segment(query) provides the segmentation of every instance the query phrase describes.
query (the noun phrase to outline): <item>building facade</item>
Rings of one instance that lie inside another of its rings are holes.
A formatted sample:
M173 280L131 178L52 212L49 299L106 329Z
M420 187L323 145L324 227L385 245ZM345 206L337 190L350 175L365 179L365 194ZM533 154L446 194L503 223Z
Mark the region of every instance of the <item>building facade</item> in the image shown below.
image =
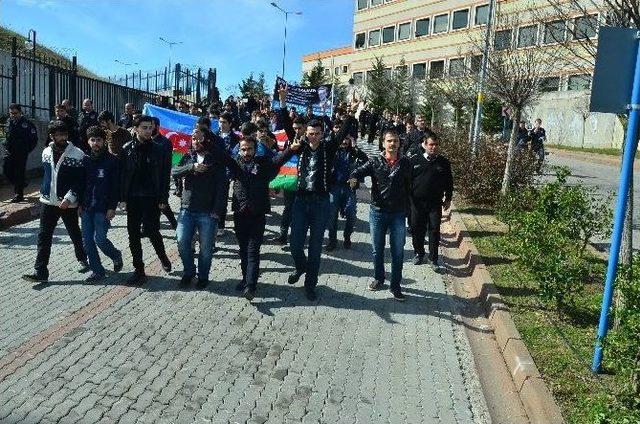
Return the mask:
M404 65L416 85L426 78L435 78L462 73L467 69L478 70L482 61L475 44L484 37L489 14L488 0L354 0L353 36L351 45L305 55L302 59L302 71L307 72L320 61L327 76L345 84L352 78L356 88L350 91L352 96L363 96L368 71L372 69L375 58L382 58L390 72ZM530 122L540 117L547 128L550 143L609 147L619 145L622 139L617 119L608 115L587 113L592 68L589 64L579 64L559 60L556 69L543 82L541 90L545 92L537 105L525 115ZM541 45L552 49L562 40L586 38L596 41L598 24L603 18L595 8L588 11L588 16L582 13L559 20L545 1L517 0L497 0L499 16L517 16L517 25L498 23L493 41L495 49L523 49ZM587 0L584 4L591 5L593 1ZM541 16L549 16L542 23Z

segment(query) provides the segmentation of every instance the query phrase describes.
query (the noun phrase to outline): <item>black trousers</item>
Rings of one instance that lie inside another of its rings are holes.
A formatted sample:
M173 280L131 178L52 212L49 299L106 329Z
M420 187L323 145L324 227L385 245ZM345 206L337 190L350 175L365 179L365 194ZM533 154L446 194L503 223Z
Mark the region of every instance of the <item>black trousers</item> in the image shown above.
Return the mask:
M14 193L18 195L23 195L26 184L26 180L25 176L26 170L26 166L28 155L11 155L9 156L5 156L3 166L4 174L7 179L14 187Z
M136 270L144 271L144 264L142 256L141 235L141 224L144 224L145 234L150 240L158 257L162 260L166 260L167 258L163 241L159 228L160 211L157 199L150 197L135 197L127 199L127 228L129 239L129 244L133 259L133 265Z
M245 286L255 289L257 285L259 274L260 254L260 250L264 235L266 221L264 214L258 215L234 213L234 220L235 232L239 245L239 250L243 280Z
M427 204L411 201L411 218L412 240L414 251L416 255L425 255L425 237L428 232L429 246L429 259L433 262L438 261L438 249L440 242L440 227L442 215L442 205L437 205Z
M48 265L50 257L53 234L59 219L61 218L73 244L76 258L79 262L87 259L83 244L82 237L79 225L78 208L62 209L56 206L44 205L43 203L40 214L40 222L37 243L37 254L35 264L35 270L39 273L43 273L48 277Z
M167 219L174 230L177 228L177 221L175 217L175 215L171 208L169 204L167 203L162 211L162 213Z
M280 229L280 235L287 238L291 222L292 210L292 206L294 202L296 195L294 191L283 190L284 206L281 218Z

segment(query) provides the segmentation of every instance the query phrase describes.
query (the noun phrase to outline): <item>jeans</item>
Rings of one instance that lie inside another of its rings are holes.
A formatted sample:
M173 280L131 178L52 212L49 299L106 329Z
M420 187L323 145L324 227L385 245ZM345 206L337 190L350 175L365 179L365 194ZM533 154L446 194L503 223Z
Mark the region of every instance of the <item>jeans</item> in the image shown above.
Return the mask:
M235 233L238 240L243 282L245 286L254 289L256 288L259 275L260 254L260 250L264 235L266 219L265 221L265 215L257 215L234 213L234 223Z
M312 193L302 195L297 193L292 208L292 214L290 244L291 251L297 272L306 274L304 285L306 289L314 289L317 284L322 248L323 238L329 215L328 211L330 206L329 195L325 193L321 194ZM309 231L308 258L304 255L304 246L307 233Z
M440 227L442 215L442 205L435 206L421 203L418 201L411 201L411 216L412 242L415 254L421 256L425 256L425 237L428 233L429 241L429 258L431 262L436 263L438 259L438 250L440 242Z
M295 199L296 193L293 191L283 190L284 206L281 218L280 229L280 234L283 238L288 236L289 228L291 223L292 211L292 206Z
M68 233L72 241L77 261L85 261L87 258L82 241L82 237L78 223L78 217L77 208L61 209L57 206L47 205L43 204L40 213L40 223L37 241L37 254L35 264L35 272L45 274L48 278L48 265L51 253L52 237L58 221L61 218Z
M371 208L369 217L370 225L370 231L372 242L374 266L374 277L376 281L381 282L385 280L384 255L385 241L388 230L390 237L391 263L392 261L390 286L391 290L399 290L402 277L402 272L404 253L404 247L406 235L405 218L405 212L385 212L377 209Z
M356 191L352 189L347 185L337 185L332 190L330 194L330 210L328 226L329 240L332 242L336 242L337 238L337 224L339 211L343 210L346 216L344 232L344 239L350 239L353 229L356 217Z
M164 261L168 261L162 237L159 228L160 211L157 199L149 197L132 197L127 200L127 228L129 239L129 244L132 255L133 263L134 268L138 271L144 271L144 265L142 253L140 224L144 225L145 232L150 240L159 259Z
M181 209L178 216L177 237L179 253L183 264L183 275L186 277L193 277L196 273L196 269L193 256L192 243L196 229L198 230L199 238L198 275L198 279L203 280L208 280L212 262L214 241L218 223L216 219L211 217L211 214L207 212L191 212L185 209Z
M83 211L81 215L82 234L84 245L88 258L91 271L98 276L105 276L105 270L101 263L100 257L97 248L98 246L102 252L114 262L122 259L121 253L112 243L107 237L107 233L110 227L110 221L107 220L104 212L87 211Z

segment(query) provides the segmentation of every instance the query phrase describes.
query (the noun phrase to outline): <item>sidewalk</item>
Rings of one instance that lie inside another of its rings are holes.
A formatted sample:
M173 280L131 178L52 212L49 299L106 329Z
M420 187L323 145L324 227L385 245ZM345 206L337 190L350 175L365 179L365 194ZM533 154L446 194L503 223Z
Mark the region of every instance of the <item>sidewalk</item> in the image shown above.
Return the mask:
M387 291L369 292L366 288L373 274L368 231L368 192L362 189L352 249L323 254L317 302L306 302L301 285L290 286L284 281L293 264L289 252L268 244L263 247L260 284L252 305L233 290L240 276L236 242L230 231L220 240L211 275L214 282L205 290L179 289L180 268L174 233L163 221L165 243L175 268L169 277L163 272L148 241L143 241L150 279L142 289L121 285L127 274L113 275L102 285L86 285L78 272L69 238L61 224L55 234L50 266L52 282L33 286L22 281L19 276L33 269L37 220L0 232L0 252L5 266L0 295L0 422L106 422L319 423L484 423L490 420L461 318L455 313L460 302L444 279L426 266L410 265L409 240L405 248L405 303L395 302ZM119 213L109 236L124 253L125 271L132 271L124 216ZM274 234L282 207L278 204L268 221L267 238Z

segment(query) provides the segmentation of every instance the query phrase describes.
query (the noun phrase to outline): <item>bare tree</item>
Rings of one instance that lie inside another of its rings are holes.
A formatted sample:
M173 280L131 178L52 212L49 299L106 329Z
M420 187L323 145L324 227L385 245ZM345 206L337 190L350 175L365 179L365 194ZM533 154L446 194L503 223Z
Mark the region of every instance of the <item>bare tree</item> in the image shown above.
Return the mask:
M459 132L464 118L467 117L472 121L476 97L475 92L468 87L474 87L477 83L476 79L469 73L463 70L462 74L450 74L444 77L431 80L432 88L453 110L454 124L454 141L457 141Z

